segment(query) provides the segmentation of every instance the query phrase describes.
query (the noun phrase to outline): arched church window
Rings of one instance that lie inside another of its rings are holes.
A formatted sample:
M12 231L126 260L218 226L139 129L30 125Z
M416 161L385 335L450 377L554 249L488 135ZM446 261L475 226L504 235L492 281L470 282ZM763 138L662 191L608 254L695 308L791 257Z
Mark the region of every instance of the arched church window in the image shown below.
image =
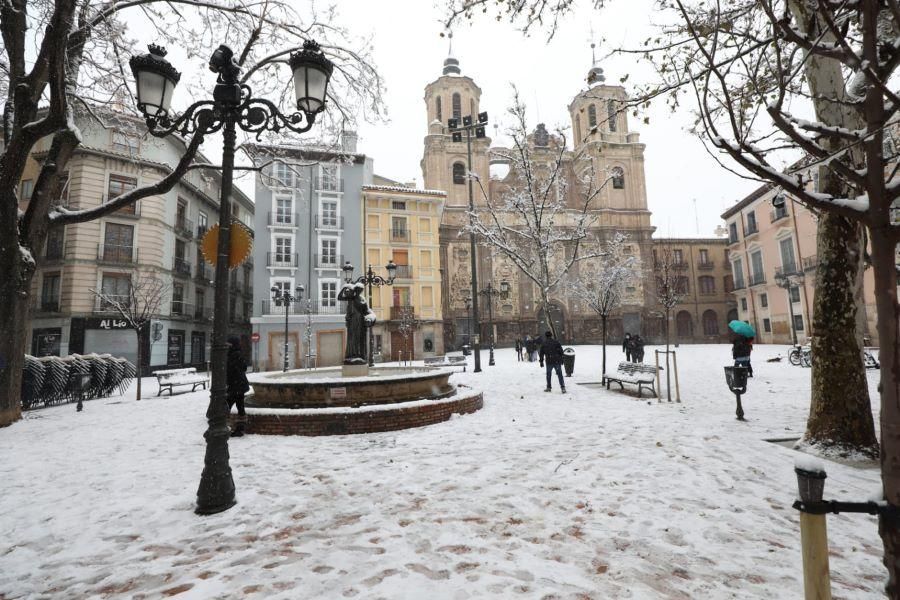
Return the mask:
M465 168L464 164L460 162L453 163L453 184L465 184Z
M581 130L580 115L576 115L575 124L575 134L576 138L575 143L577 144L581 143L582 139Z
M610 132L614 132L617 131L617 113L615 104L615 100L609 100L607 105L608 119L608 127Z
M588 123L589 127L594 128L597 124L597 117L596 106L592 103L588 108Z
M438 121L443 122L442 113L442 104L441 97L439 96L435 99L436 118Z
M614 189L624 189L625 186L624 171L621 167L614 167L611 172L611 176Z
M453 118L461 119L461 97L459 93L454 93L452 96L452 106Z

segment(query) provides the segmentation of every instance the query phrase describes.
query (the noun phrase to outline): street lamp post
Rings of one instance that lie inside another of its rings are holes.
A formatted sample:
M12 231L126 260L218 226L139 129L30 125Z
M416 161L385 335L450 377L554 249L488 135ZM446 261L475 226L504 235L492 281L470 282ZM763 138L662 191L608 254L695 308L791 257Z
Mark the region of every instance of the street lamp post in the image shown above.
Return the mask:
M465 305L467 320L467 342L471 347L472 339L472 318L470 310L473 304L472 299L467 297L465 300Z
M494 331L494 326L492 314L492 308L494 301L494 297L499 295L500 292L495 288L493 288L492 282L489 282L486 287L479 292L479 294L484 295L488 306L489 322L490 336L489 359L489 366L495 366L494 353L495 338Z
M391 286L394 282L397 265L390 259L385 268L389 274L387 279L374 273L371 263L366 273L355 280L355 283L359 283L367 286L367 297L371 303L373 286L378 287L385 285ZM374 367L374 334L373 327L369 326L369 340L368 367ZM353 274L354 266L347 260L341 268L344 274L345 282L349 284L353 282Z
M285 309L284 336L283 363L283 373L289 369L289 342L288 338L289 332L289 316L291 304L298 302L301 298L305 288L299 284L295 289L295 295L293 295L286 289L283 290L277 286L273 286L270 291L272 292L272 299L276 306L283 305Z
M779 287L787 290L790 321L790 327L792 335L792 340L794 345L798 344L797 333L795 327L795 319L793 309L793 304L791 294L793 288L801 286L805 283L805 276L803 272L795 269L791 272L787 272L783 267L781 271L776 271L775 278L775 284Z
M457 118L448 119L448 130L452 133L452 142L462 142L462 132L465 132L467 148L468 196L470 229L473 223L474 213L471 140L473 132L477 140L485 137L485 127L488 122L488 112L482 112L477 115L477 122L473 122L473 118L471 115L463 117L461 126ZM473 318L480 334L480 323L477 297L478 291L476 245L474 231L470 230L471 288L471 297ZM474 372L481 372L480 355L480 337L477 333L472 341L474 356Z
M254 134L285 129L303 134L311 129L316 117L324 108L333 65L324 55L315 41L307 40L300 51L291 54L289 61L293 76L297 110L286 116L269 100L252 97L252 89L239 78L241 68L228 45L220 45L212 54L208 67L218 76L212 99L195 102L179 117L170 111L171 99L181 74L165 59L166 49L156 45L149 45L149 54L132 56L130 64L136 83L138 109L142 112L151 136L164 137L173 134L203 136L222 130L223 144L218 237L216 254L210 402L207 411L208 428L204 435L206 441L205 460L197 495L196 513L204 515L222 512L236 504L234 483L229 463L228 444L229 435L226 373L227 347L227 329L229 318L228 277L231 249L231 200L237 127Z

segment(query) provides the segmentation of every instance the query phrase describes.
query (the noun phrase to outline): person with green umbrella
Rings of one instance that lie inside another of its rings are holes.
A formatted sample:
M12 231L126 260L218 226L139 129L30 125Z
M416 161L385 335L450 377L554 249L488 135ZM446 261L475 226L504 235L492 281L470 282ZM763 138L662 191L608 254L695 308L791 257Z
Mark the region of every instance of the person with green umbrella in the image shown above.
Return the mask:
M734 362L734 366L743 366L748 368L748 377L753 377L753 371L750 359L753 341L755 337L755 330L747 323L735 320L729 322L729 327L734 333L732 352Z

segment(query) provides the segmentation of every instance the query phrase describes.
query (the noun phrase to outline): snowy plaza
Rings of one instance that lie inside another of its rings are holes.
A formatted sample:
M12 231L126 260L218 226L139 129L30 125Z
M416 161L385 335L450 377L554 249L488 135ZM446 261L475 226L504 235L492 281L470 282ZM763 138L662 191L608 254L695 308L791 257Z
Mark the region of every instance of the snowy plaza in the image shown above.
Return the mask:
M801 453L768 440L801 437L809 408L810 370L787 363L787 346L759 346L753 356L755 375L743 400L748 422L738 422L721 367L731 362L728 345L694 345L677 348L682 403L664 401L584 384L599 381L600 347L579 345L567 395L544 393L544 370L536 363L518 363L513 349L497 350L497 366L452 375L450 383L484 391L484 409L434 426L386 433L322 437L248 435L228 443L239 504L220 514L200 518L192 512L203 459L207 391L155 397L155 379L144 379L145 399L136 403L133 386L124 396L89 401L81 414L70 404L29 412L0 438L0 450L10 458L0 465L0 598L322 598L563 598L800 598L803 590L794 462ZM834 598L876 598L885 583L875 517L834 514L827 519ZM876 465L824 462L827 473L825 498L864 501L880 488ZM609 347L607 361L613 367L622 357L620 348ZM867 374L873 401L876 397L877 370Z

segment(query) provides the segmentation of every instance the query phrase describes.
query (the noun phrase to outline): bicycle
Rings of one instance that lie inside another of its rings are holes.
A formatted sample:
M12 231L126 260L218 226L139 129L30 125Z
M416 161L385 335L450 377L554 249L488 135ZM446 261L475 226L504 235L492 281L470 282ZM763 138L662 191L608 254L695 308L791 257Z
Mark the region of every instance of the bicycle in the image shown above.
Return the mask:
M802 346L798 344L795 344L789 353L788 358L790 363L795 366L799 366L810 367L812 362L811 353L811 347L809 344Z

